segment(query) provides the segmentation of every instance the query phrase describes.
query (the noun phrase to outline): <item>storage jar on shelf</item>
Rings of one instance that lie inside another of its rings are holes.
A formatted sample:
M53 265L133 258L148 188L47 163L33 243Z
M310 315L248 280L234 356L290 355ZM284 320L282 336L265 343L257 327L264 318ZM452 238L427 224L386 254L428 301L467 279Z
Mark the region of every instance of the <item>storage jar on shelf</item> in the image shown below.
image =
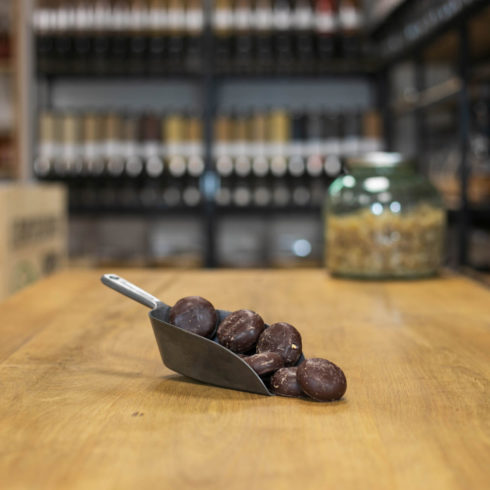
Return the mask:
M414 166L397 153L374 152L350 159L346 163L348 174L339 177L332 183L327 194L325 214L326 265L331 274L338 276L373 279L396 278L415 278L436 274L442 261L445 225L445 212L439 193L426 178L415 171Z

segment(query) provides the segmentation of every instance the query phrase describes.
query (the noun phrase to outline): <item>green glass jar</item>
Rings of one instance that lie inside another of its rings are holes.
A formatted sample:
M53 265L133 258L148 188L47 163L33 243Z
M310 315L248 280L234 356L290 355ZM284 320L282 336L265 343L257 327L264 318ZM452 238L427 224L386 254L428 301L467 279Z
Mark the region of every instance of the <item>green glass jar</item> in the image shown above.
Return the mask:
M396 278L413 278L430 276L437 272L442 260L445 226L445 213L439 193L426 178L416 172L413 166L398 153L375 152L347 160L348 174L337 178L331 185L326 198L325 222L326 265L331 274L338 276L373 279Z

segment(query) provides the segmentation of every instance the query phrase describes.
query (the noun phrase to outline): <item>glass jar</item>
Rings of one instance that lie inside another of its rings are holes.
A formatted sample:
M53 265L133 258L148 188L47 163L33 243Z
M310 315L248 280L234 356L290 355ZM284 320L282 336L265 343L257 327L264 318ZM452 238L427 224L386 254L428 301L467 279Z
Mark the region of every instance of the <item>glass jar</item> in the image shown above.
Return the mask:
M333 275L348 277L373 279L394 278L415 278L434 275L441 264L445 226L445 213L441 199L437 191L426 178L415 172L414 167L397 153L375 152L347 160L348 174L337 178L330 186L326 200L325 223L326 266Z

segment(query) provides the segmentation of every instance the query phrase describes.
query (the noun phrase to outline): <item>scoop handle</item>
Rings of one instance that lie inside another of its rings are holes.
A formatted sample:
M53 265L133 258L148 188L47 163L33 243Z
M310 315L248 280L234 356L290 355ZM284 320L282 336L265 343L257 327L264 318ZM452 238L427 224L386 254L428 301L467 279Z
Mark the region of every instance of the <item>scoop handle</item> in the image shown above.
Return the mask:
M152 309L154 309L163 304L161 301L147 292L121 277L115 274L105 274L101 276L101 282L105 285L126 296Z

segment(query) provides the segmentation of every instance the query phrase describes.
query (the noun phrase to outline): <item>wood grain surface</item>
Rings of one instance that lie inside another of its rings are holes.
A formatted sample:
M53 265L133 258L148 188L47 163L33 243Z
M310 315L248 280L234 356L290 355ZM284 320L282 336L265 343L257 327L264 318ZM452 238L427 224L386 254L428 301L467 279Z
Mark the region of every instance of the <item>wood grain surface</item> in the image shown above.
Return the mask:
M276 397L267 397L206 386L172 373L162 365L145 308L102 286L96 271L68 271L37 283L0 305L0 488L5 489L274 489L486 489L490 480L490 362L490 291L460 276L413 282L356 282L330 279L323 271L115 271L171 304L184 295L199 294L225 309L250 308L261 313L267 322L288 321L302 331L305 354L331 359L345 370L348 382L347 393L341 402L323 403Z

